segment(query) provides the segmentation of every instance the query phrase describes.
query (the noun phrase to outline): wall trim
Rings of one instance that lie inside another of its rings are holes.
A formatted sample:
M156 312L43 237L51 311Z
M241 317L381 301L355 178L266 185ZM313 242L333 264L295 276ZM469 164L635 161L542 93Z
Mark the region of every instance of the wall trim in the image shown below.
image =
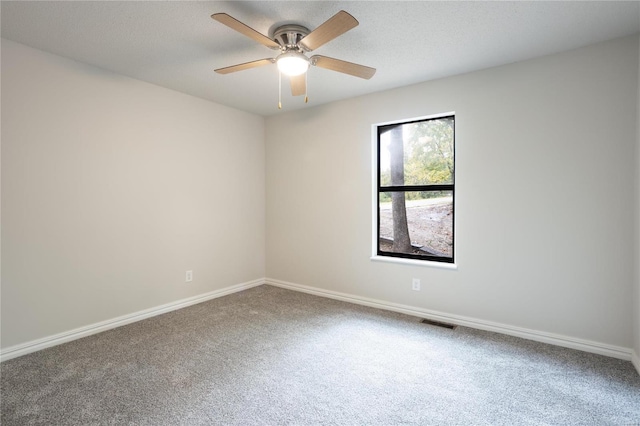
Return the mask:
M636 350L632 350L632 356L631 361L632 363L635 367L639 375L640 373L640 356L634 351Z
M344 293L289 282L270 278L260 278L209 292L107 320L6 348L0 351L0 363L4 361L125 325L193 305L265 284L365 306L401 313L413 316L452 323L472 328L504 334L555 345L630 361L640 375L640 358L634 350L617 346L519 327L425 309Z
M9 347L0 351L0 362L14 358L85 337L135 322L217 298L265 284L264 278L260 278L252 281L234 285L195 296L183 299L100 322L81 327L71 330Z
M472 328L504 334L540 342L602 355L630 361L632 360L632 350L628 348L575 338L567 336L524 328L457 315L443 313L441 312L364 297L284 281L270 278L265 278L265 284L324 297L376 308L402 313L413 316L451 323ZM634 363L640 374L640 361L636 355Z

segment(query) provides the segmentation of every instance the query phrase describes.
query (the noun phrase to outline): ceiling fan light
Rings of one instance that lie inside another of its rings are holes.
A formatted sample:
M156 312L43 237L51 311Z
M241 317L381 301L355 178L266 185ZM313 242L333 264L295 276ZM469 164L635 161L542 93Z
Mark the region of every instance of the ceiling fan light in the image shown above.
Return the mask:
M278 68L283 74L290 76L296 76L300 75L304 73L308 70L309 66L309 61L307 57L303 54L298 52L287 52L278 56L276 60Z

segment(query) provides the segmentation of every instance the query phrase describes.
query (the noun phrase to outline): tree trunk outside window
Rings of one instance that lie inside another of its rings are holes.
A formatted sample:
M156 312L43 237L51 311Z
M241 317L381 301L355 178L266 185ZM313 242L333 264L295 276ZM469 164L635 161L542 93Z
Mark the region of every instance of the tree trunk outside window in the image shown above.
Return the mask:
M391 192L392 207L393 227L393 252L406 253L411 253L411 245L407 221L405 197L405 192ZM391 186L404 186L404 158L403 135L403 126L399 125L390 130L390 164Z

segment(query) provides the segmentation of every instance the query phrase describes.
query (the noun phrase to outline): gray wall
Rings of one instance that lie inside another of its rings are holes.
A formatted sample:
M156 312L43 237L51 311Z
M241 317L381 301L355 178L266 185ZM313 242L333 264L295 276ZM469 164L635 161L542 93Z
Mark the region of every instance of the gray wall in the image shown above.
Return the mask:
M634 36L546 57L270 117L266 120L267 186L267 278L344 293L627 348L632 348L632 302L634 267L634 195L638 68L638 38ZM372 234L372 124L450 111L456 111L456 225L457 271L370 261ZM422 278L422 292L411 291L411 278Z
M38 51L3 39L2 54L2 348L7 347L263 277L265 272L264 241L264 119L259 117ZM194 270L194 282L185 284L185 270Z
M635 36L552 56L279 115L264 119L2 40L2 349L15 345L265 276L265 230L267 277L339 292L634 349L640 355L640 234L639 213L640 123L638 80L639 46ZM448 111L457 111L457 270L371 262L371 124ZM422 292L409 290L412 277L422 278ZM194 283L184 284L184 270L194 269Z
M636 227L635 231L636 245L635 257L636 267L636 273L634 283L634 296L633 300L634 306L634 341L633 345L634 351L634 365L640 374L640 72L639 74L637 113L637 133L636 156L636 207L635 211Z

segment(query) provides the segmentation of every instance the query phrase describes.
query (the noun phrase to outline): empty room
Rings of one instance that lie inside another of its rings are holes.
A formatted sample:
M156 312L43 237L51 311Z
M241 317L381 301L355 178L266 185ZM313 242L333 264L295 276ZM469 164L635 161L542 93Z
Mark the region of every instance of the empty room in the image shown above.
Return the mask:
M1 174L0 423L7 425L391 425L640 424L640 2L246 1L1 1Z

